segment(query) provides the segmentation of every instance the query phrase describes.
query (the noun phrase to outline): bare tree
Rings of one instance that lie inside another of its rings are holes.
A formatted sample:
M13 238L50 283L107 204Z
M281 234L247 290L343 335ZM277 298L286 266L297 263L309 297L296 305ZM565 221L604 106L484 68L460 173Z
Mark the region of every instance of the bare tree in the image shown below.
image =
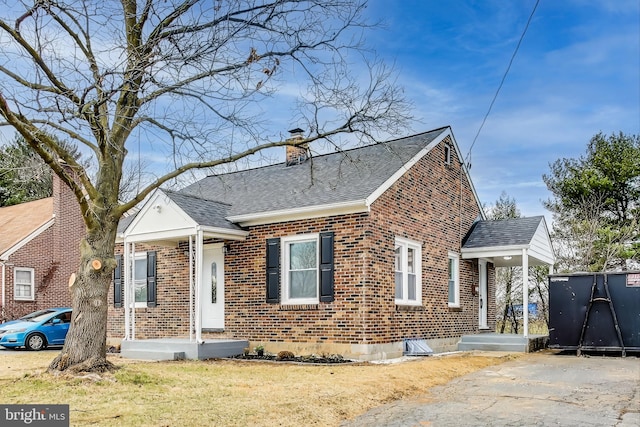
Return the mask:
M518 301L522 301L522 279L521 268L515 267L501 267L496 269L496 282L497 286L496 293L496 303L498 311L497 315L499 327L499 333L503 334L505 332L518 334L519 328L519 318L515 306L519 304ZM507 324L511 326L507 330Z
M310 142L349 133L375 139L381 130L391 133L400 132L410 117L400 89L395 85L389 70L379 63L365 64L367 79L351 74L366 56L361 37L368 26L363 18L364 2L347 0L177 0L65 1L39 0L29 3L3 2L0 36L3 52L0 64L0 113L3 125L13 127L73 191L80 204L86 227L78 273L70 281L74 315L64 348L49 367L53 370L102 370L112 368L106 359L107 293L115 264L114 249L118 219L156 188L189 171L232 163L272 147ZM308 137L294 142L264 138L267 121L261 113L276 105L271 97L280 91L300 101L296 123L311 130ZM127 153L138 151L139 144L152 145L152 150L166 158L165 169L154 169L154 178L123 202L118 199ZM73 140L92 157L96 172L92 177L50 134Z
M522 300L522 269L518 267L501 267L496 270L496 292L497 314L500 332L504 334L508 322L511 326L511 332L517 334L519 326L517 313L514 307L514 301ZM517 207L516 200L503 191L495 204L486 210L488 219L497 220L501 220L517 218L521 217L521 213Z

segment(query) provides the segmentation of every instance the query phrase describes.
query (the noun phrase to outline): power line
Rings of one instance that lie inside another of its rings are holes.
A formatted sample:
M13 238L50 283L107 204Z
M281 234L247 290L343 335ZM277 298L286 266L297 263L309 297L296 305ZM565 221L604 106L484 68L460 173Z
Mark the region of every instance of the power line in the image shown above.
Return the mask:
M500 91L504 83L512 65L516 55L527 31L537 8L540 0L536 0L536 1L523 31L517 44L510 60L508 66L496 91L480 126L469 148L468 153L465 159L465 163L469 164L472 150L483 127L490 113Z

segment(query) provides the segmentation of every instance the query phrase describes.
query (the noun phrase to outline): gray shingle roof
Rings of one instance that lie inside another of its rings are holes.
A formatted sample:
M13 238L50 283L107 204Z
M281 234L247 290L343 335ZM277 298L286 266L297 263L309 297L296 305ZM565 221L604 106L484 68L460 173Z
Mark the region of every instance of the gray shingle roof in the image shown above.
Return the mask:
M542 216L500 220L488 220L476 222L463 241L462 248L473 248L526 245L530 243L540 223L545 218Z
M167 190L163 190L164 193L198 224L204 226L236 230L240 230L242 228L224 218L228 215L230 205L215 201L203 199L195 196Z
M363 200L370 195L405 164L448 128L441 128L435 130L387 142L314 157L310 160L299 165L287 166L283 163L259 168L225 174L210 176L183 189L180 193L218 202L228 205L226 215L232 216L252 214Z
M202 226L219 228L233 230L242 230L241 227L227 220L226 217L230 206L227 204L200 198L192 195L179 193L174 191L162 190L168 197L198 224ZM133 221L140 212L136 213L123 218L119 221L118 228L118 233L123 233Z

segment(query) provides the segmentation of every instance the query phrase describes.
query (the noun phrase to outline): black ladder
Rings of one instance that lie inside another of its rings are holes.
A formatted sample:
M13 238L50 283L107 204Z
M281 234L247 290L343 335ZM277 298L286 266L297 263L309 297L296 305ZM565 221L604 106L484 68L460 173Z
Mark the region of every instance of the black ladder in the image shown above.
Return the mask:
M621 347L622 357L626 357L626 352L614 307L611 298L608 285L607 275L605 273L604 278L604 289L606 294L606 298L598 297L594 299L595 290L597 286L596 275L594 275L593 285L592 283L590 298L582 328L578 344L577 355L580 356L582 352L584 337L590 313L594 302L607 302L610 310L620 346Z

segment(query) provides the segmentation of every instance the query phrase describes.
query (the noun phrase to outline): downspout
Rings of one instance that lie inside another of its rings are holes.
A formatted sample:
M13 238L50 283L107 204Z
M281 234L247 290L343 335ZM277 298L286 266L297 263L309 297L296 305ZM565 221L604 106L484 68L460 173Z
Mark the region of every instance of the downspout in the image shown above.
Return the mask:
M5 289L6 281L5 277L6 271L5 261L0 261L0 263L2 266L2 276L1 303L1 321L4 321L5 315L5 302L6 298Z

